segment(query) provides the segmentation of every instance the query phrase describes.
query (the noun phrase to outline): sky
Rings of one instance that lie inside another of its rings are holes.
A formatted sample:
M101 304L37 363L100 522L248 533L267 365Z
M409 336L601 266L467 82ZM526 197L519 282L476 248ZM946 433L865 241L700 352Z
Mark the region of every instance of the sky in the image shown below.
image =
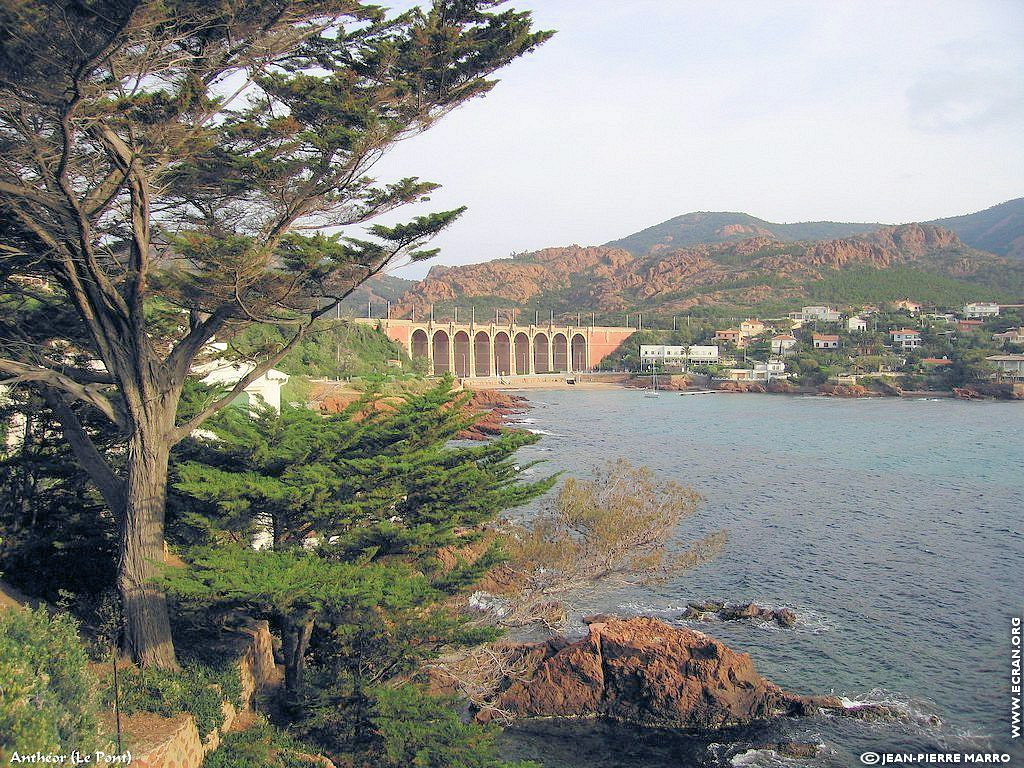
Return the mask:
M836 0L811 2L780 0L517 0L503 7L532 10L537 28L557 30L551 41L496 74L501 81L489 95L468 103L423 134L399 144L373 170L383 181L412 174L444 185L422 209L403 209L401 216L468 205L467 214L433 242L442 254L431 261L391 271L398 276L420 279L431 265L474 263L553 246L602 244L690 211L741 211L771 221L920 221L972 212L1024 195L1024 3L1019 0Z

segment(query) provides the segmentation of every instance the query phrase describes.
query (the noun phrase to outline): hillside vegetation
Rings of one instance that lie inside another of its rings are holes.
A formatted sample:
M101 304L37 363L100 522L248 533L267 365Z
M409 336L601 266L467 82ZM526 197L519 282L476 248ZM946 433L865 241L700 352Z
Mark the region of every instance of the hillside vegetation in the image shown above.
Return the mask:
M908 297L944 306L955 306L971 300L1019 301L1024 295L1024 263L968 247L953 231L929 224L908 224L830 240L787 242L768 234L677 248L659 247L640 257L623 248L605 246L550 248L513 258L459 267L436 268L402 300L395 313L424 317L433 305L436 317L449 317L457 305L467 316L470 307L487 314L497 307L519 307L523 319L554 314L595 313L597 322L623 323L623 315L639 311L656 314L717 314L749 311L780 313L814 301L879 303Z

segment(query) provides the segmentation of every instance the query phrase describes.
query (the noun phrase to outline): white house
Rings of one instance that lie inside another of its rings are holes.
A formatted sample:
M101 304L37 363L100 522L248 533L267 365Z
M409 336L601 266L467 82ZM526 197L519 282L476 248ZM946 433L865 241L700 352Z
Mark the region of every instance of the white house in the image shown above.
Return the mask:
M970 319L999 316L1000 311L999 304L990 302L975 302L964 305L963 310L964 317Z
M735 381L744 381L767 382L789 376L785 371L785 366L783 362L778 360L774 360L766 362L754 362L752 368L736 368L726 371L726 378Z
M812 341L814 349L838 349L839 345L839 335L823 334L814 333L812 336Z
M1024 379L1024 354L1010 354L1008 355L995 355L986 357L987 360L998 368L1001 376L1014 379Z
M800 312L790 313L790 318L796 320L807 322L811 321L834 322L840 321L841 317L841 313L837 310L827 306L804 306Z
M903 349L917 349L921 344L921 336L920 332L912 329L902 329L892 331L891 334L894 346L897 346Z
M280 413L281 399L281 388L289 379L289 375L277 369L271 369L254 380L247 386L238 401L244 404L256 404L260 401ZM218 358L192 367L192 372L202 376L202 382L209 385L232 386L256 367L252 364L244 362L234 362ZM220 352L227 350L225 344L215 343L209 346L214 350Z
M867 330L867 324L866 320L858 316L853 316L848 319L846 324L848 332L863 332Z
M681 345L640 345L640 358L642 363L652 363L683 362L686 356L686 347Z
M792 354L792 350L798 343L796 337L788 334L781 334L773 337L770 341L772 354L779 355L783 355Z
M715 345L693 345L688 347L680 345L640 345L640 363L664 363L695 363L700 364L715 363L719 362L719 347Z
M690 363L705 364L711 364L719 362L720 356L719 346L715 345L691 345L688 349L688 360Z

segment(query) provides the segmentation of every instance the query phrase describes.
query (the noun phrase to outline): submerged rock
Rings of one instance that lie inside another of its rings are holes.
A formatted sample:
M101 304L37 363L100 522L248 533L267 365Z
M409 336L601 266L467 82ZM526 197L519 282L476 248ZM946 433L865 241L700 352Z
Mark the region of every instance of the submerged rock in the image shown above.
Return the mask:
M640 617L623 620L603 616L590 618L588 638L569 644L550 642L523 648L530 670L526 679L514 682L500 696L497 707L519 717L603 717L640 724L705 729L743 724L802 711L801 697L786 692L757 673L748 654L733 651L715 639L690 629L676 628L656 619Z
M767 608L751 603L730 606L714 601L700 602L688 603L687 607L682 616L683 619L695 619L705 621L716 618L725 621L749 619L774 623L783 628L793 628L797 622L797 614L790 608L775 609Z
M817 757L822 750L821 745L816 743L798 742L784 742L770 743L757 747L757 749L770 750L781 756L796 759L811 759Z

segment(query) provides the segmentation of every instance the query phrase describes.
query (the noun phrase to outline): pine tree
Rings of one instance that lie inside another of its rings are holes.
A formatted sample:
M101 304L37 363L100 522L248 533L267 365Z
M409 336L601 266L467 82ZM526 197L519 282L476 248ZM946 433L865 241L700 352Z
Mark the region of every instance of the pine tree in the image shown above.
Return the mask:
M341 415L327 417L305 409L262 410L252 416L240 409L228 409L208 424L216 439L191 439L182 445L175 468L176 507L189 506L177 526L183 538L195 542L186 555L189 567L166 577L171 589L189 602L205 606L236 607L271 620L281 632L289 700L307 713L329 713L321 735L346 731L336 712L341 711L348 724L369 717L375 688L413 674L422 662L448 646L480 643L495 636L494 630L472 626L446 606L451 596L466 590L501 557L484 528L503 510L520 505L551 488L554 477L527 484L518 479L527 466L514 463L513 452L538 438L528 433L507 433L488 443L466 446L451 440L475 418L466 414L467 396L453 393L449 379L427 392L394 400L370 394ZM306 664L311 648L315 650L316 684L308 696ZM267 533L267 549L253 549L253 538ZM453 552L475 548L475 557L457 558Z
M364 226L385 212L425 199L438 185L412 177L379 184L368 172L387 150L495 85L488 75L542 43L550 34L532 31L529 13L492 10L496 0L440 0L390 18L380 7L351 0L46 0L13 0L0 6L0 369L8 382L35 386L62 423L65 438L120 523L118 582L126 620L126 646L138 662L173 668L176 664L165 597L150 581L162 557L167 471L170 449L293 349L361 282L401 257L421 260L435 254L424 245L463 211L440 211L402 224ZM284 330L282 343L263 352L234 388L185 420L178 417L179 401L193 363L215 336L223 342L250 325L264 323ZM113 466L83 427L72 404L81 402L114 425L122 435L124 466Z

